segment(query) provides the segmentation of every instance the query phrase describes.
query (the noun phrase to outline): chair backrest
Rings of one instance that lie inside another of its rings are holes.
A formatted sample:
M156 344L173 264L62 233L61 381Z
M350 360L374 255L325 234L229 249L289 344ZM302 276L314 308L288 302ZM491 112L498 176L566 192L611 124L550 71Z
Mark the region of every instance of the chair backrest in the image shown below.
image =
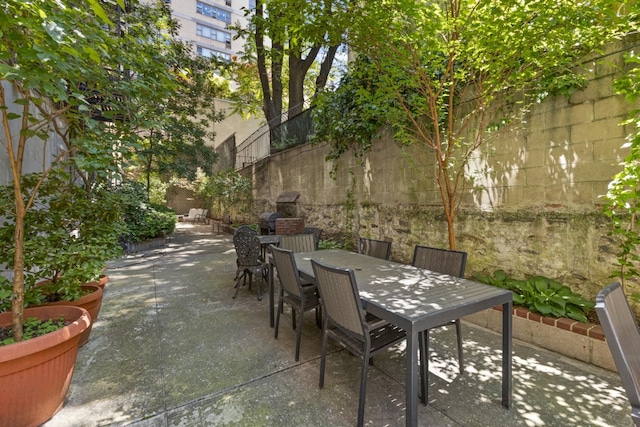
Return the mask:
M620 283L616 282L606 287L597 295L595 308L606 338L609 347L630 403L635 413L640 407L640 332L634 315L628 303Z
M421 268L440 273L463 278L465 273L467 256L467 252L449 250L418 245L415 247L412 265Z
M324 312L330 321L337 327L346 332L364 339L368 332L365 328L365 313L362 307L353 270L334 267L324 264L312 259L311 262Z
M201 211L200 216L202 218L206 218L208 214L208 209L202 209L202 213Z
M391 241L384 241L366 238L359 238L358 251L359 253L371 256L382 259L389 260L391 251Z
M297 253L300 252L308 252L315 251L316 247L314 237L312 234L298 234L294 235L281 235L280 240L279 247L290 250Z
M234 233L233 241L237 256L239 266L256 266L261 264L259 258L261 254L261 246L257 235L246 232Z
M234 236L239 233L248 233L253 235L257 235L258 234L256 230L247 225L240 225L236 230L234 234Z
M285 249L271 245L271 252L281 285L287 293L300 297L302 294L300 277L296 266L293 251L288 249Z
M199 213L200 209L196 208L190 208L188 213L187 216L187 217L192 218L196 216Z
M322 233L323 230L321 228L313 227L306 227L304 228L303 229L303 233L306 234L311 234L314 236L315 248L317 251L319 243Z

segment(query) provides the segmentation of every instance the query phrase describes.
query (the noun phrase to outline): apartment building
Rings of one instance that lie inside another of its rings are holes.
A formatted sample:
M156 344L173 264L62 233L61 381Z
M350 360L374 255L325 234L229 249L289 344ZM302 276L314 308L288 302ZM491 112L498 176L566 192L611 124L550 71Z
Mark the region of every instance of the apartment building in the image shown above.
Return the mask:
M234 40L235 32L230 27L246 27L247 21L245 14L246 10L255 10L256 0L164 0L171 8L172 17L178 21L180 25L178 35L182 40L192 44L195 54L206 57L217 57L224 60L228 60L243 49L244 41L240 39ZM230 114L225 121L218 123L212 123L212 129L217 134L212 144L215 148L231 136L235 134L236 144L240 143L261 126L262 120L255 117L244 119L237 115ZM231 112L233 106L228 100L216 99L212 103L212 107L219 111Z
M230 60L233 55L242 50L244 43L242 39L234 40L235 32L228 27L233 26L246 27L247 21L244 11L255 9L255 0L165 0L170 6L173 17L180 23L179 37L185 41L192 43L197 54L206 57L218 57L222 59Z

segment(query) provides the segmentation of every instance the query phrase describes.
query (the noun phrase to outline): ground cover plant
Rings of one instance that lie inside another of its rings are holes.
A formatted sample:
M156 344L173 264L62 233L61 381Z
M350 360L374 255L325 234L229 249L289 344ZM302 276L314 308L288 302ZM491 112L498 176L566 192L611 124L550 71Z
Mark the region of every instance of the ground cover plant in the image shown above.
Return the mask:
M479 274L474 277L479 281L494 286L513 291L513 303L525 307L532 311L546 316L565 317L584 322L588 321L587 314L594 309L595 304L572 291L569 287L549 278L540 275L524 279L516 279L508 275L502 270L496 270L492 276Z

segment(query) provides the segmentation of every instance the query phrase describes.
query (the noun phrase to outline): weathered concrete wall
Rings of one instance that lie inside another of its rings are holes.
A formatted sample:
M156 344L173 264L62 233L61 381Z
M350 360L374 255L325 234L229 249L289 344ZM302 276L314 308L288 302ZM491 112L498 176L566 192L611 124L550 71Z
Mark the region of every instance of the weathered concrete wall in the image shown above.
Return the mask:
M626 152L622 147L626 137L632 130L620 125L633 108L620 97L615 95L612 86L618 67L623 67L623 44L611 45L605 57L587 64L589 84L569 97L554 97L534 106L521 126L502 131L479 151L469 166L468 175L475 177L475 184L468 183L456 222L457 248L468 252L467 276L479 272L491 273L499 267L519 277L537 274L559 279L587 297L594 297L598 290L612 280L607 277L614 271L616 246L607 235L610 226L601 213L601 199ZM386 133L361 160L348 155L343 156L335 179L330 177L331 164L324 161L329 148L325 145L301 146L273 156L243 171L253 179L255 192L254 220L260 212L275 210L276 196L285 191L300 191L298 211L307 224L323 228L323 237L346 237L354 241L357 236L393 239L392 258L409 263L415 244L448 247L447 231L438 190L434 178L436 169L432 155L422 146L401 147ZM638 41L627 40L626 49Z

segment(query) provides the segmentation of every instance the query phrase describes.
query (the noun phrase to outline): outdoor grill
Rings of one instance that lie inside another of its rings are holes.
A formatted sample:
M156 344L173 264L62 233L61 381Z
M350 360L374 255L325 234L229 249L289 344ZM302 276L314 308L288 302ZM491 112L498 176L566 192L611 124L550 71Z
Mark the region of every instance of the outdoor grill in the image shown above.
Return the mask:
M260 230L260 234L263 235L275 234L275 226L277 218L282 218L285 216L281 213L277 212L265 212L260 215L258 224Z

